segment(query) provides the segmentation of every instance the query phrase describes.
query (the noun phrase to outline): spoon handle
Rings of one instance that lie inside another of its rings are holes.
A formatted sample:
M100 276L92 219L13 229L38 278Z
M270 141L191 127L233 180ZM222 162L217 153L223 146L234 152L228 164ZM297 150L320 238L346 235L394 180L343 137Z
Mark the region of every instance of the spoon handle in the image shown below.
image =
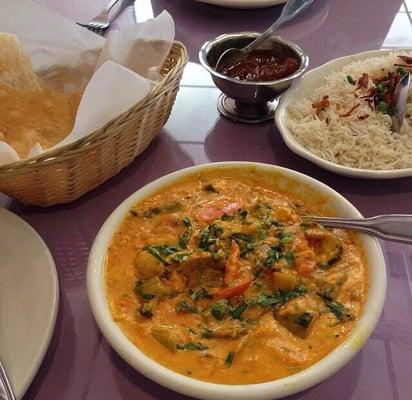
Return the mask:
M412 244L412 215L390 214L361 219L338 218L328 217L308 216L308 220L319 223L325 226L350 229L356 230L379 237L383 239L409 244Z
M252 51L263 42L273 34L282 24L290 20L296 16L301 12L313 2L313 0L289 0L285 5L279 18L265 31L260 36L245 47L244 50L248 53Z

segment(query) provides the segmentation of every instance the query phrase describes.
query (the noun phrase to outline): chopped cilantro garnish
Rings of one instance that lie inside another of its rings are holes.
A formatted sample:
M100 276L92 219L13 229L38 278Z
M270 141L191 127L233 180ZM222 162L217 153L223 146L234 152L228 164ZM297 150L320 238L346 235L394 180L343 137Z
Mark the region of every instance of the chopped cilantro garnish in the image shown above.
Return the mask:
M220 236L223 232L224 231L222 227L221 226L217 224L213 224L211 227L211 230L214 236Z
M210 247L211 246L216 243L216 239L212 237L211 236L211 229L209 225L201 234L199 243L199 247L200 249L205 251L209 251Z
M203 329L202 336L205 338L211 338L213 333L213 332L210 328L206 327Z
M165 246L152 245L150 246L146 246L144 249L149 252L152 256L156 258L164 265L170 265L170 264L164 257L170 256L172 254L176 253L182 249L179 245Z
M155 297L154 294L149 293L144 290L142 281L138 281L135 286L134 291L135 293L144 299L149 300L153 299Z
M339 321L343 321L345 316L345 307L341 303L334 301L329 301L331 302L327 302L326 305L329 309L336 317Z
M219 321L223 320L223 318L227 316L231 316L235 319L241 319L242 314L247 308L247 304L241 304L233 306L226 300L222 300L213 304L210 309L210 313L214 316L215 319Z
M255 242L255 238L251 235L240 233L235 233L230 236L236 241L241 242L251 243Z
M403 75L407 72L406 71L405 68L401 67L398 67L396 71L398 74Z
M231 235L231 238L235 240L238 244L240 248L240 256L241 258L245 258L247 254L248 253L254 250L254 249L256 245L256 240L254 236L246 234L240 233L235 233Z
M189 342L190 343L181 344L177 344L176 347L177 350L187 350L198 351L207 350L208 348L209 347L201 343L197 343Z
M290 265L294 263L294 261L295 257L293 252L291 251L286 251L284 255L284 257L288 265Z
M270 268L272 268L277 261L279 261L280 257L280 249L277 247L271 247L268 251L265 259L264 262L265 267Z
M288 243L288 242L292 241L292 235L290 233L281 231L279 235L279 244L281 247Z
M223 221L229 221L233 220L234 217L229 215L225 213L219 218Z
M247 308L247 305L245 304L241 304L237 306L232 308L231 313L233 317L233 318L237 319L241 319L240 318L243 313Z
M380 94L383 94L385 92L386 86L382 83L378 83L376 86L376 88Z
M279 290L271 294L263 293L259 295L257 299L253 301L255 303L263 307L267 307L272 306L280 307L281 306L290 300L305 294L307 290L305 287L301 286L294 289L287 291Z
M229 368L232 365L235 354L235 352L231 351L230 351L227 356L225 360L225 366Z
M346 77L348 82L353 85L355 85L356 81L351 77L353 76L347 75L347 77Z
M239 216L242 224L244 224L246 221L248 215L248 211L246 210L242 210L239 212Z
M208 251L210 246L209 241L210 240L209 235L210 235L209 228L206 228L201 234L199 244L199 248L205 251Z
M213 297L205 288L201 288L200 290L193 291L191 294L191 298L192 300L196 300L204 298L208 298L209 299Z
M187 248L187 243L191 234L186 230L181 236L177 245L150 245L143 248L147 251L159 261L166 266L171 264L166 258L172 254L172 261L179 262L181 261L190 254L181 255L175 254L182 250Z
M377 110L383 113L387 113L388 111L388 105L384 102L380 102L377 106Z
M197 314L199 311L196 306L195 306L191 304L185 300L183 300L176 304L176 311L179 312L193 313Z
M265 230L265 228L262 224L259 229L258 238L260 240L265 240L267 236Z
M270 223L274 226L278 227L282 227L283 225L282 223L276 220L272 219L271 221L270 219Z
M163 246L159 246L151 245L150 246L146 246L144 249L147 251L159 261L165 265L170 265L170 263L161 255L164 254Z
M181 249L185 249L187 248L187 244L189 240L190 236L190 235L189 231L184 231L179 240L178 245Z
M228 310L228 302L225 300L221 300L223 301L219 301L213 305L211 309L211 313L215 318L217 320L222 320L226 314Z
M191 254L192 253L178 253L173 255L172 256L171 258L174 262L178 262L179 263L187 260Z
M191 227L192 223L190 218L186 216L183 219L183 221L186 227L189 227L187 228Z

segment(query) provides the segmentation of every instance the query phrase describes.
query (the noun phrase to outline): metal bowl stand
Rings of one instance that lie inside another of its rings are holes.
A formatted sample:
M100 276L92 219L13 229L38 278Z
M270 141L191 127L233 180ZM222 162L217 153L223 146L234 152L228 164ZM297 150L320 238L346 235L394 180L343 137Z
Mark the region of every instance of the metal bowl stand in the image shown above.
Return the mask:
M222 93L221 93L218 99L217 107L220 113L225 117L235 122L251 124L258 124L273 119L273 116L279 102L279 96L270 102L253 104L249 103L243 103L235 100Z

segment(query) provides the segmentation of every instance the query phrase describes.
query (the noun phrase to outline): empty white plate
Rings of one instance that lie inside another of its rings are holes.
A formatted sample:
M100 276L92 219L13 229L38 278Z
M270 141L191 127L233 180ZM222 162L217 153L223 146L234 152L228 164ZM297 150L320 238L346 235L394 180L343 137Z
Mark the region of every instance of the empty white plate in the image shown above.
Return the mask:
M53 259L47 247L39 235L24 221L6 209L0 207L0 356L15 392L17 399L21 399L34 377L43 359L49 345L54 328L58 309L59 292L57 275Z

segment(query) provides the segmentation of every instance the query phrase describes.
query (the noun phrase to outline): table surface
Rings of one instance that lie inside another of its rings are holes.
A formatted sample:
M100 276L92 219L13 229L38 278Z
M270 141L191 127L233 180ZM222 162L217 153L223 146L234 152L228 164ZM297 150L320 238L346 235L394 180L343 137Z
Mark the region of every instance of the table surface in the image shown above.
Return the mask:
M219 92L198 62L197 52L203 42L224 32L248 30L261 31L280 14L282 5L260 10L230 10L186 0L137 0L135 9L129 7L117 20L113 28L136 21L142 21L157 15L166 8L176 21L176 38L187 46L191 60L186 69L179 93L169 121L146 151L114 178L73 203L44 209L25 206L0 194L0 204L19 215L38 231L52 252L57 267L61 291L59 312L52 342L38 373L23 399L59 400L92 399L187 400L188 398L165 389L147 379L132 369L113 351L96 326L87 302L85 276L89 249L99 228L110 213L122 200L150 181L175 170L201 163L229 160L259 161L295 169L318 179L334 188L346 197L365 215L392 213L412 213L412 178L387 181L364 181L333 175L292 154L286 147L272 122L254 126L235 124L219 116L216 105ZM305 400L316 399L358 400L381 399L405 400L411 398L412 388L412 247L391 243L382 243L388 267L388 290L384 313L374 333L360 352L348 365L324 382L311 389L288 398ZM337 57L362 51L383 48L412 47L412 0L316 0L309 10L279 31L281 35L297 43L309 54L311 68ZM40 3L73 20L86 21L96 14L106 1L62 0L36 0Z

